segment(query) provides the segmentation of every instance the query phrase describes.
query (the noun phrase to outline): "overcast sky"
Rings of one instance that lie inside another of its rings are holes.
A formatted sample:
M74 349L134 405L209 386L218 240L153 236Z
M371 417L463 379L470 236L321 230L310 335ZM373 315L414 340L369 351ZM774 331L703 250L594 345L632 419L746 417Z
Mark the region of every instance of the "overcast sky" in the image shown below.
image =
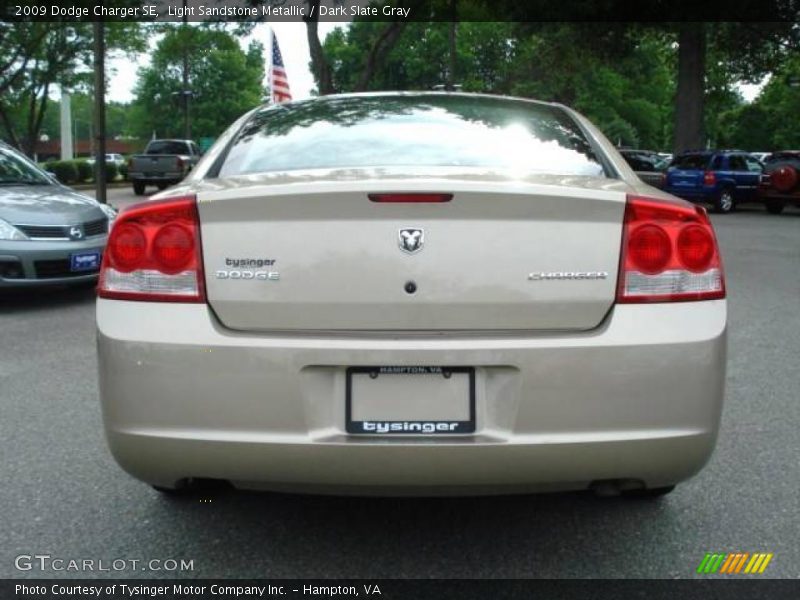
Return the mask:
M278 39L292 93L294 99L309 98L311 90L315 88L313 77L308 67L310 57L306 34L306 28L304 23L274 22L270 24L258 23L250 36L240 39L240 44L245 50L253 38L264 43L265 51L269 51L269 29L272 27ZM109 84L107 99L112 101L129 102L133 100L133 88L137 79L137 70L149 63L149 55L139 55L136 63L127 57L115 57L107 61ZM343 23L320 22L318 26L320 38L324 40L325 35L337 27L347 25Z
M278 39L294 100L309 97L311 91L315 86L313 77L308 67L310 58L304 23L274 22L269 24L257 24L250 36L240 39L240 43L245 50L252 39L257 39L265 45L265 49L269 51L269 28L272 27ZM137 69L149 63L149 55L138 55L138 63L126 58L113 58L108 61L109 90L108 99L113 101L130 102L133 98L133 90L137 77ZM758 85L740 85L739 89L746 101L751 102L763 87L763 83ZM332 29L348 25L344 23L319 22L319 35L322 40Z

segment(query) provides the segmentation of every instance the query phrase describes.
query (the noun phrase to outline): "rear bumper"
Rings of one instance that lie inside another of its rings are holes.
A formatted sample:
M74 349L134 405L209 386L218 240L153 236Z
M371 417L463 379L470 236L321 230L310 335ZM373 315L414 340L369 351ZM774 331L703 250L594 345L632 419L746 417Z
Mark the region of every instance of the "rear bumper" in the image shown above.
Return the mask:
M126 302L98 300L98 338L101 402L110 451L125 470L144 481L169 487L185 477L229 479L239 486L316 491L460 493L583 488L600 479L637 480L651 487L673 484L694 475L710 457L717 435L725 377L726 301L617 306L601 328L586 333L411 338L243 334L222 329L206 306ZM348 365L476 366L476 434L456 437L358 437L345 434L344 371Z
M775 201L782 202L786 204L792 204L800 206L800 192L788 193L782 193L773 189L760 189L758 195L760 200L765 202L770 201Z
M157 173L151 173L133 172L128 174L128 179L133 182L140 182L153 184L158 183L176 183L180 181L184 178L184 173L179 172Z
M102 255L108 238L104 235L77 242L73 241L9 241L0 242L0 288L20 288L47 285L76 284L96 280L98 276L98 271L84 272L69 272L69 258L73 253L98 252ZM37 269L37 264L43 261L50 262L46 269ZM61 268L55 264L55 260L64 263Z

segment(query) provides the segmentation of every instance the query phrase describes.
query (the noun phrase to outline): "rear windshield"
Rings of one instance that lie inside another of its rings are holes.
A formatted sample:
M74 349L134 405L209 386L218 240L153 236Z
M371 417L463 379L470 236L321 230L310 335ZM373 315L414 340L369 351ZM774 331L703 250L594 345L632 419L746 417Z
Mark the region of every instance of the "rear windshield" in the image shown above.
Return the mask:
M265 107L253 115L234 139L219 173L222 177L241 174L305 169L394 166L407 167L460 166L511 169L516 171L574 175L604 176L603 167L581 129L567 113L556 107L506 99L449 95L330 97L291 104Z
M707 169L711 155L705 154L690 154L688 155L684 155L674 158L671 166L676 167L679 169L690 170Z
M188 150L188 146L185 142L175 141L154 141L148 145L145 154L189 154Z

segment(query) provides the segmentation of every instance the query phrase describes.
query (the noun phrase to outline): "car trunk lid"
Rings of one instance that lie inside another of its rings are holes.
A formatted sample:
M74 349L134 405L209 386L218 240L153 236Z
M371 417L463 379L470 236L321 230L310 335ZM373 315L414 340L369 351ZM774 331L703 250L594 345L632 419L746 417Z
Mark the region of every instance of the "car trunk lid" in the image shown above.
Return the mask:
M277 330L586 330L598 326L614 302L626 188L621 182L602 178L541 176L533 181L481 178L305 178L298 176L266 184L257 177L208 184L198 194L208 302L222 323L231 329L256 331ZM400 192L453 194L448 202L374 202L368 195Z

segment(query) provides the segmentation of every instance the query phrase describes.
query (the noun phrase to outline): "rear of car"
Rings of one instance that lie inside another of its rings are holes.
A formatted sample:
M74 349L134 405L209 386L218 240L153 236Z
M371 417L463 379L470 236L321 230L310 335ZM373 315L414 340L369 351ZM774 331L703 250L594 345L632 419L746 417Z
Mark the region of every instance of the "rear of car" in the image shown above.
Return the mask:
M385 94L323 98L258 109L241 120L219 140L188 180L165 197L127 209L115 227L102 270L97 311L101 395L106 432L113 455L128 473L169 490L198 479L222 479L241 487L367 493L471 493L561 489L664 490L699 471L714 447L723 394L726 320L722 267L713 232L704 211L645 186L590 122L564 107L521 100L457 94Z
M763 165L749 154L736 151L702 151L683 153L674 158L666 173L663 187L665 191L693 202L709 204L719 213L727 213L735 210L736 204L757 201L757 193Z
M131 182L134 192L138 195L143 195L147 185L155 185L160 189L164 189L181 181L190 171L196 163L200 155L199 149L192 140L152 140L146 148L144 154L134 156L129 159L128 172L128 178Z
M759 189L759 195L767 210L772 214L780 214L787 205L800 206L800 151L782 151L771 154L766 163Z
M4 145L0 145L0 289L39 286L47 284L92 284L97 280L110 222L114 217L114 211L57 183L21 154Z

